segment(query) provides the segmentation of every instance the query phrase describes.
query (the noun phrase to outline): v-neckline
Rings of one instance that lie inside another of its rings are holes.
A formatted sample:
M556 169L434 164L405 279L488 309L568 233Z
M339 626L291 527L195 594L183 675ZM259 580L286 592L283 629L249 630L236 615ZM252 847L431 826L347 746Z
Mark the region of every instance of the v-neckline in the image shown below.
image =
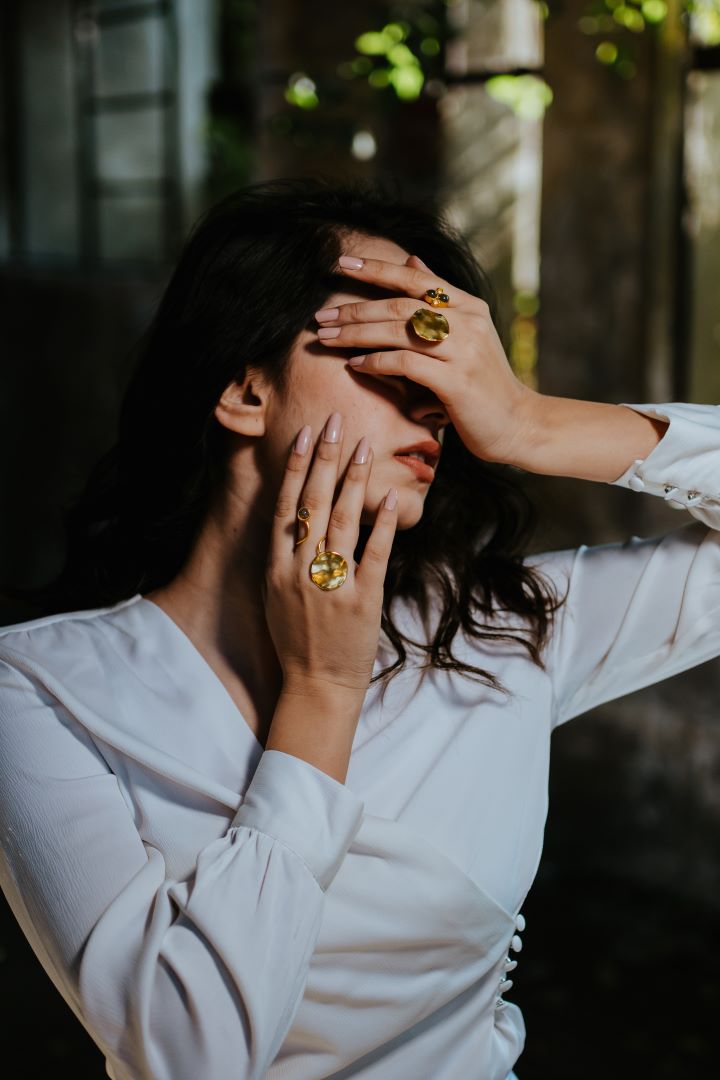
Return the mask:
M167 611L152 600L139 593L132 597L130 604L134 600L159 613L164 625L168 626L184 646L189 650L194 662L200 666L208 679L228 703L262 755L266 750L234 701L226 685L205 658L199 648ZM384 663L378 655L372 665L372 674L376 675ZM362 721L358 721L358 728L355 732L355 741Z
M261 753L265 753L265 747L259 739L237 705L224 683L188 635L166 610L150 599L138 593L135 598L140 602L153 607L170 626L191 651L197 664L202 667L208 678L224 697Z
M262 754L266 748L256 735L222 681L209 663L186 633L167 611L152 600L138 593L129 602L135 601L145 604L145 611L149 607L158 613L164 625L168 627L183 644L193 658L196 665L201 668L207 678L226 701L252 740L256 749ZM383 662L377 655L373 665L373 676L382 668ZM355 734L353 749L355 749L362 722L360 717Z

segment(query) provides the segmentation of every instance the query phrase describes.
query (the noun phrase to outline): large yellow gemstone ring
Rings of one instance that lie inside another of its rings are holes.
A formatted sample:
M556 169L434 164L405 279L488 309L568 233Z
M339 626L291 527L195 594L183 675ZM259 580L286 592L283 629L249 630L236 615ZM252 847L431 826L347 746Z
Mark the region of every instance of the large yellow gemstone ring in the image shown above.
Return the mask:
M427 308L419 308L412 314L410 321L416 335L425 341L442 341L449 335L450 330L448 320L441 313L432 311Z
M346 560L341 554L334 551L320 550L327 538L323 536L318 543L315 556L310 565L310 578L318 587L325 591L330 591L339 587L346 581L348 574L348 564Z

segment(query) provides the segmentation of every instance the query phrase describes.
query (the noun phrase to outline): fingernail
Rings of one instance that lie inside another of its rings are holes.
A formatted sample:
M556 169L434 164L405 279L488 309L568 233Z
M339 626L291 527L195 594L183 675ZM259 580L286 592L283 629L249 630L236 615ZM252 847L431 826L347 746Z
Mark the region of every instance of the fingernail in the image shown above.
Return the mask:
M331 414L326 424L323 435L324 440L334 444L339 441L342 419L341 414L336 411Z
M395 509L397 503L398 497L397 489L393 487L390 489L385 498L384 503L385 508L392 510Z
M318 310L315 314L315 319L318 321L331 321L337 319L339 312L339 308L335 307L334 308L322 309Z
M363 464L367 461L370 445L368 437L364 435L361 439L357 447L353 458L353 462L359 464Z
M317 335L320 340L336 338L340 333L341 327L322 327L317 331Z
M298 434L294 448L296 453L301 454L306 453L310 442L311 428L309 425L305 425Z
M350 269L361 269L364 264L364 260L355 256L341 255L338 261L340 266Z
M365 355L358 356L352 357L347 360L348 365L355 367L362 365L365 360Z

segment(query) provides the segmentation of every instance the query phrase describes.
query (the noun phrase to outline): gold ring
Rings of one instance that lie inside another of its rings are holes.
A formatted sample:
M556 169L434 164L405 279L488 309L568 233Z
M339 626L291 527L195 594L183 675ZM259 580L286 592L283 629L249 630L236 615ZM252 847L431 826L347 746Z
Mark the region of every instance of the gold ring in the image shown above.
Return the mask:
M324 591L330 591L339 587L346 581L348 574L348 562L340 553L333 551L321 550L327 538L323 536L318 543L315 556L309 566L310 577L314 584ZM304 542L309 534L310 511L307 507L301 506L297 513L298 522L305 525L306 531L305 535L294 543L296 547Z
M437 286L433 289L427 290L424 295L423 300L430 305L436 307L440 306L444 307L449 306L450 299L448 294L443 290L441 286Z
M297 518L300 524L305 525L306 531L304 536L300 539L296 541L295 545L296 547L305 542L309 535L309 526L310 512L307 507L301 506L297 513Z
M346 581L348 574L348 564L345 558L339 553L332 551L321 551L321 547L327 538L323 536L318 543L316 554L310 565L310 576L315 585L325 591L333 590L339 587Z
M420 308L415 311L410 320L415 334L423 340L432 341L442 341L449 335L450 329L448 321L445 316L438 312L434 312L426 308Z

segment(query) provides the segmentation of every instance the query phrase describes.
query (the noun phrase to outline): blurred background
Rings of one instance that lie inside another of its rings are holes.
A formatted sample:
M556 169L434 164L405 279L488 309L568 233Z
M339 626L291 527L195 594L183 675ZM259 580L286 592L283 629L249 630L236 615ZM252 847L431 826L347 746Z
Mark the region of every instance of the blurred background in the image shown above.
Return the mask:
M398 180L405 194L443 209L469 240L496 285L510 361L520 378L543 393L608 402L720 401L720 0L357 0L345 6L319 0L6 0L0 7L0 273L2 324L0 375L0 580L31 586L55 576L64 555L60 507L81 488L92 463L111 443L134 344L153 311L185 233L202 209L227 191L255 180L291 175L378 176ZM517 1066L521 1080L694 1078L718 1067L720 987L713 962L720 940L720 662L711 663L594 711L555 732L545 858L528 901L523 967L512 993L525 1012L529 1043ZM0 897L0 986L4 1064L16 1079L66 1071L78 1080L104 1077L103 1058L49 982ZM691 520L658 500L607 485L522 474L540 515L533 551L656 535ZM0 626L32 617L0 595ZM507 798L521 797L509 775Z

